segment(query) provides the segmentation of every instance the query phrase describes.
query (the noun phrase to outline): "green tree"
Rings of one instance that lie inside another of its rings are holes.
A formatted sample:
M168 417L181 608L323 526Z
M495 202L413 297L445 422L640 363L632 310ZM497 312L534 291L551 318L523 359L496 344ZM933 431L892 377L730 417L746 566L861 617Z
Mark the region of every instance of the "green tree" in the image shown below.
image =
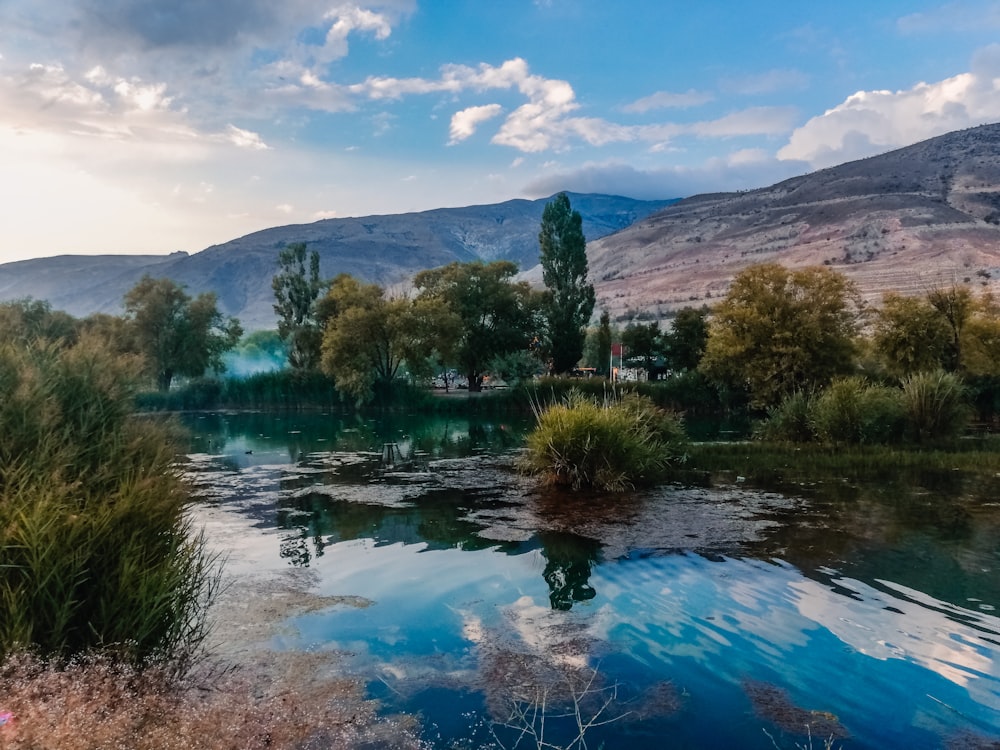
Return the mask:
M947 326L949 333L948 341L944 356L944 369L949 372L958 372L962 366L962 349L964 329L976 310L975 301L969 289L954 286L948 289L937 289L927 293L927 301L939 314Z
M182 286L167 278L154 279L146 275L125 296L125 315L132 338L138 352L144 356L148 370L160 390L168 390L175 375L195 377L210 369L222 369L221 355L235 346L242 334L242 329L235 318L226 318L218 311L215 293L203 293L193 299L186 294Z
M601 314L597 331L597 352L598 364L596 365L599 371L606 372L610 375L610 362L612 346L612 333L610 321L610 315L607 310L603 310Z
M26 343L36 341L59 341L68 347L75 343L79 334L80 322L65 312L52 310L50 302L29 298L0 303L0 338L8 341L15 340Z
M317 316L317 300L327 284L320 279L319 256L315 251L307 254L307 243L292 243L281 251L278 258L279 272L271 280L276 301L273 308L278 318L278 333L287 348L288 363L294 370L303 371L315 369L319 365L323 331Z
M480 390L485 369L494 358L518 351L527 351L537 339L539 299L526 282L513 282L518 266L508 261L498 261L487 264L477 262L465 264L457 263L417 273L413 283L419 291L418 300L439 300L453 313L457 326L451 349L454 358L466 376L471 392Z
M898 377L905 377L917 372L928 372L943 368L951 345L951 332L947 323L935 307L925 298L905 297L895 293L884 294L882 306L876 314L872 339L874 352L888 373Z
M586 252L586 243L582 228L582 219L579 212L572 210L569 199L565 193L559 193L544 209L539 233L540 257L546 293L544 308L547 326L547 349L551 359L551 369L556 374L563 374L574 368L582 355L585 336L585 328L591 317L595 303L594 287L587 280L588 266Z
M626 348L627 353L630 358L641 358L648 375L650 373L661 350L661 333L658 321L646 324L631 321L622 332L622 343Z
M851 373L855 355L860 302L855 286L842 275L824 267L789 270L777 264L764 264L748 268L736 276L725 299L718 305L710 322L706 350L698 368L711 380L746 390L754 407L765 408L776 405L786 396L798 390L810 390L827 384L834 376Z
M386 298L381 287L374 284L364 284L348 274L341 274L332 283L323 305L329 315L322 345L322 368L334 378L338 390L362 403L371 400L377 391L386 389L398 375L404 362L413 374L424 374L428 362L436 351L446 350L457 333L458 319L442 302L432 299Z
M663 346L667 367L676 372L696 370L706 349L708 337L707 308L697 309L690 307L684 307L678 311L672 322L671 329L663 334Z

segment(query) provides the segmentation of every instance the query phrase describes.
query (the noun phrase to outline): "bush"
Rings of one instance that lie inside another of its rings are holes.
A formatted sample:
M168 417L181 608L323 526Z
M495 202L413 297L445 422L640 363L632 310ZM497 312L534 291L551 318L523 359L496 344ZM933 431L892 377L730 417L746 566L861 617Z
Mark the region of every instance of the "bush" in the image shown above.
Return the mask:
M836 380L816 398L811 411L811 421L814 432L820 440L832 443L867 444L881 444L897 442L902 438L904 417L901 392L897 389L872 384L860 377L849 377Z
M94 649L112 649L130 661L156 657L178 659L191 652L204 635L204 608L218 579L202 538L193 536L183 513L189 497L175 468L174 434L167 425L132 416L136 361L109 354L97 340L85 338L68 349L55 344L0 344L0 508L0 608L0 657L19 647L34 648L47 655L65 656Z
M527 449L522 466L530 473L544 476L549 483L574 489L589 488L611 491L621 491L641 485L654 483L664 478L671 467L683 461L687 440L680 420L675 414L659 409L647 398L631 394L623 396L606 395L602 403L575 390L569 392L564 401L536 411L537 425L527 438Z
M770 409L767 418L755 431L755 437L763 440L797 442L808 442L814 440L816 436L813 428L812 415L814 404L812 396L804 391L797 391L784 399L779 405Z
M956 437L965 429L971 416L971 410L967 401L967 392L960 378L953 374L939 371L915 373L903 380L903 399L908 437L917 442L938 441Z

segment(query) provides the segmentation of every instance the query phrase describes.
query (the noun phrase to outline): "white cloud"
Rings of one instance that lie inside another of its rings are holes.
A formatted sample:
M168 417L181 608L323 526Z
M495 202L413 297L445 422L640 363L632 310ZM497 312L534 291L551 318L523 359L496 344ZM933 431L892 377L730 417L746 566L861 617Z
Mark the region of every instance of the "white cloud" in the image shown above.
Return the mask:
M328 61L345 57L348 52L348 36L355 31L373 32L376 39L385 40L390 36L392 29L390 18L384 14L360 8L355 5L344 5L329 11L324 18L333 22L326 35L323 51L323 60Z
M497 116L502 112L502 106L498 104L490 104L488 105L469 107L454 114L451 119L449 144L455 144L472 136L479 124Z
M859 91L822 115L813 118L794 131L788 143L778 153L779 158L809 161L816 169L880 153L952 131L1000 120L1000 45L993 45L978 52L973 58L972 70L935 83L920 82L910 89L899 91Z
M526 185L523 192L532 197L545 197L563 190L578 192L601 192L643 199L661 199L692 196L699 193L729 190L733 191L766 186L808 171L808 165L800 162L780 161L762 150L739 150L725 157L712 159L697 167L671 166L649 169L638 169L632 165L616 161L588 163L577 169L544 175Z
M639 99L623 107L623 111L633 113L644 113L653 110L672 108L687 108L701 106L714 100L714 96L710 93L691 89L686 92L680 93L661 91Z
M227 135L231 143L241 148L247 148L251 150L267 150L270 148L262 139L259 134L246 130L242 129L230 124L227 128Z

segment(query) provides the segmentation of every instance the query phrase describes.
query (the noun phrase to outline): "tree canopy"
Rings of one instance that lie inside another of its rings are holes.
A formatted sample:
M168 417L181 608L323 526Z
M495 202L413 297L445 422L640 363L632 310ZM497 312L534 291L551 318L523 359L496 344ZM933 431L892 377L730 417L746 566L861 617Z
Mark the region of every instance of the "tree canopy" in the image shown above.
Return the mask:
M667 367L675 372L696 370L704 354L708 338L707 309L697 309L690 307L684 307L678 311L673 320L670 330L662 334L663 349Z
M886 294L876 316L872 342L878 360L889 374L903 378L916 373L940 370L968 375L1000 375L1000 309L990 294L976 298L968 288L952 287L947 289L935 289L919 297L904 297L895 293Z
M287 346L288 363L294 370L313 370L319 365L323 330L316 314L316 304L320 294L327 285L320 278L318 252L307 253L307 244L301 242L288 245L278 255L279 272L271 280L276 301L273 308L278 318L278 334Z
M144 356L149 371L160 390L168 390L175 375L199 376L209 369L223 369L221 354L234 347L243 332L236 318L225 318L217 308L215 293L203 293L192 299L179 284L167 278L154 279L146 275L125 295L125 315L133 341L139 353Z
M855 352L860 302L855 286L842 275L824 267L789 270L777 264L763 264L748 268L736 276L727 295L715 309L709 325L706 349L699 368L712 380L746 390L753 406L760 408L776 405L785 396L799 390L809 390L826 385L834 376L851 372Z
M334 378L337 389L361 402L370 400L377 389L387 386L398 374L405 361L411 372L423 372L429 359L435 351L445 347L458 329L457 317L441 302L433 299L386 298L381 287L374 284L364 284L348 274L341 274L333 280L323 304L328 315L322 347L322 367Z
M556 374L563 374L573 369L582 356L587 325L593 312L595 301L594 287L587 280L588 267L581 215L572 208L566 193L561 193L544 207L539 236L540 258L546 290L544 309L547 326L546 348L551 359L551 369Z
M493 358L518 351L527 351L537 338L539 299L526 282L513 282L518 267L510 261L497 261L487 264L481 262L453 263L443 267L419 272L413 280L419 292L418 300L433 300L442 302L454 315L458 325L452 351L454 359L468 379L470 391L480 390L485 369Z

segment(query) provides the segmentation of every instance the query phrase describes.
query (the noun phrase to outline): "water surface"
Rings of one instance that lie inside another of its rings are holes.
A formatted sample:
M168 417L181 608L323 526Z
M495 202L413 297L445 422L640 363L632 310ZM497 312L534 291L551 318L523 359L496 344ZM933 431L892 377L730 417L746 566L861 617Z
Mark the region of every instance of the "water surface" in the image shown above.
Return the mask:
M511 469L524 423L415 418L380 421L317 415L189 415L195 433L189 465L203 499L214 508L251 523L248 540L272 566L311 572L317 596L362 597L370 607L331 606L291 617L276 647L336 651L388 709L420 713L428 742L437 747L568 745L581 735L578 722L594 722L582 734L589 748L775 748L820 747L827 737L843 748L987 748L1000 742L1000 515L995 486L956 472L831 481L809 486L752 487L723 481L709 487L672 486L625 496L577 496L543 491Z

